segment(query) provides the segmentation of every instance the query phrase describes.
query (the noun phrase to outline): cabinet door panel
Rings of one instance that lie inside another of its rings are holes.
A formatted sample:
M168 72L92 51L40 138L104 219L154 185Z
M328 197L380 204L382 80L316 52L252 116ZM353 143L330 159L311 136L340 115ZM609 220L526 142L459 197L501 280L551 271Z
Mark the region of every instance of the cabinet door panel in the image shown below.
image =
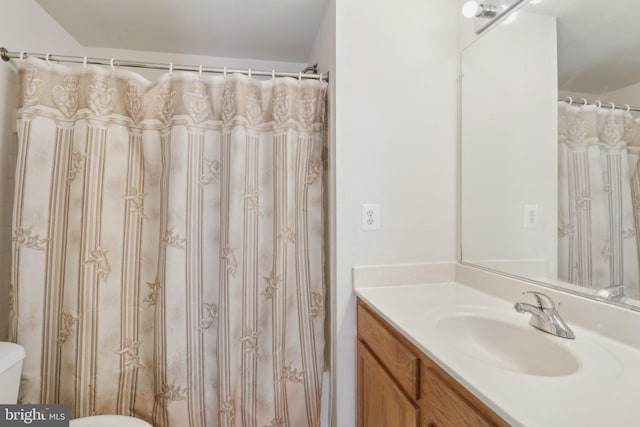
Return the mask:
M417 427L419 420L419 412L417 408L376 359L362 343L358 341L358 427Z
M425 373L425 410L426 426L441 427L466 427L470 426L479 427L487 427L496 425L487 420L470 404L433 371L427 369Z

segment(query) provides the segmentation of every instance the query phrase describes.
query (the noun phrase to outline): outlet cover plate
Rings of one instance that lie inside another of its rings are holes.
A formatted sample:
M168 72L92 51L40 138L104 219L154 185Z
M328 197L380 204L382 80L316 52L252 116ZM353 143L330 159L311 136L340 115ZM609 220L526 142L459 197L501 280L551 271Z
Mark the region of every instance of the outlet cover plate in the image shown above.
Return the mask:
M380 229L380 204L362 204L362 230L375 230Z

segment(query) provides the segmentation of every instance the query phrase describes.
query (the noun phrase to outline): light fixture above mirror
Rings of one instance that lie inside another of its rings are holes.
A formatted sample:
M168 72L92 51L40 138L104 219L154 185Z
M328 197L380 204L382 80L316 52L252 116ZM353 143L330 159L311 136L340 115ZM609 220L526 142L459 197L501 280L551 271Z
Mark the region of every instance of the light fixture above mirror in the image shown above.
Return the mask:
M482 1L470 0L465 2L462 8L462 15L467 18L474 19L476 28L475 33L479 34L491 27L498 22L507 22L511 15L528 0L486 0ZM515 19L515 17L510 19Z
M496 5L482 3L472 0L466 2L463 6L462 11L463 16L467 18L471 18L475 17L480 18L494 18L498 13L498 9Z

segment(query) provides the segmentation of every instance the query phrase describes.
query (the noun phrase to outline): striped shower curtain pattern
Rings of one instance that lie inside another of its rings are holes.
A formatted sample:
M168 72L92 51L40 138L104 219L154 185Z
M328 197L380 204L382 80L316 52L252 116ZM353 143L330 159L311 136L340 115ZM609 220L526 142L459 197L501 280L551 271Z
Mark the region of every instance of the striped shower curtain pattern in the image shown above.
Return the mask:
M20 395L22 403L69 403L73 417L118 413L140 417L159 427L305 427L319 426L319 401L323 364L324 285L323 280L322 145L326 82L285 78L258 80L239 75L214 77L188 73L170 73L153 83L132 72L94 67L72 69L29 58L19 63L18 157L13 227L13 264L10 288L10 336L27 349Z
M558 128L559 136L559 186L558 267L560 280L591 289L600 289L611 286L624 285L625 296L635 299L640 298L640 264L638 256L640 245L640 126L627 111L593 106L569 105L562 101L558 106L559 114Z

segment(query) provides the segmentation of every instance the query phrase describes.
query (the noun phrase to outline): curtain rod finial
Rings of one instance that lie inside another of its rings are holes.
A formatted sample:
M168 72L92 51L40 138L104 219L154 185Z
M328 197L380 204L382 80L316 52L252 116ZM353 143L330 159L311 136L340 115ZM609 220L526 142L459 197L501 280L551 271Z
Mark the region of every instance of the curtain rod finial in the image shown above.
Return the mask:
M0 47L0 57L3 61L7 62L10 61L10 57L8 56L8 52L6 48L2 47Z

